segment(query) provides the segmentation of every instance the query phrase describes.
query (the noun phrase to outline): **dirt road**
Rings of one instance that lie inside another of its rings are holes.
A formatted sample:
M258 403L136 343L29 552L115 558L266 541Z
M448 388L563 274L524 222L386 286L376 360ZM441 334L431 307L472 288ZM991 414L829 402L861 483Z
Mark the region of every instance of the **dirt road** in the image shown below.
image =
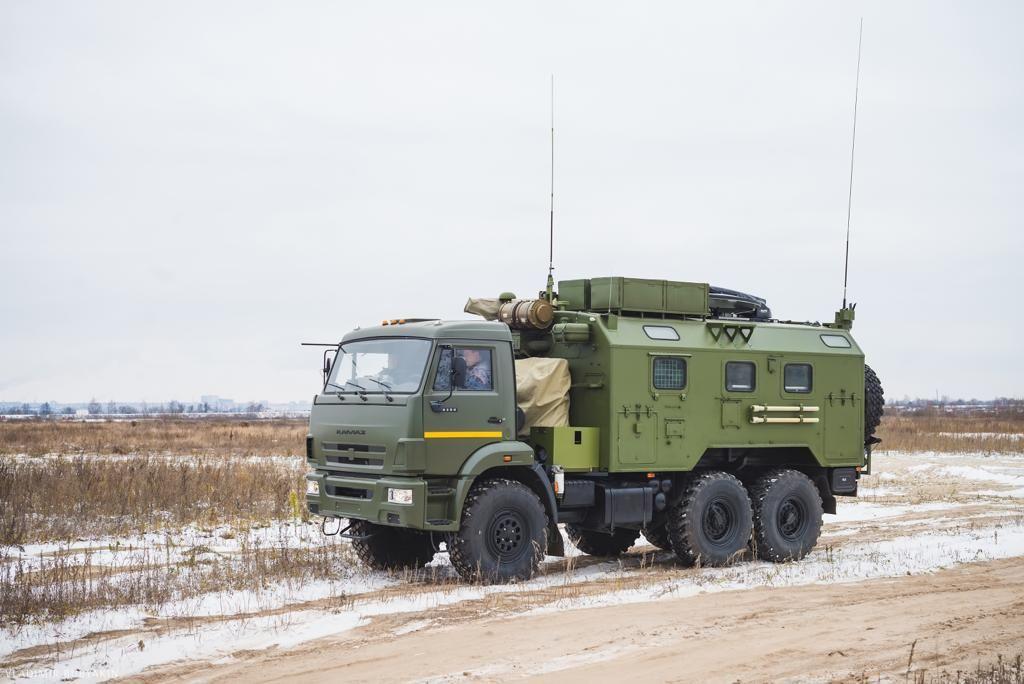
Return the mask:
M1024 558L958 566L937 573L843 584L732 591L604 607L494 617L486 602L470 602L443 616L444 623L416 629L439 616L413 613L379 618L340 637L309 642L289 650L235 654L234 661L220 665L191 663L148 672L143 679L156 682L171 679L328 682L439 681L475 680L494 681L533 677L575 681L757 681L793 678L804 680L904 677L913 645L911 671L954 672L1024 651Z

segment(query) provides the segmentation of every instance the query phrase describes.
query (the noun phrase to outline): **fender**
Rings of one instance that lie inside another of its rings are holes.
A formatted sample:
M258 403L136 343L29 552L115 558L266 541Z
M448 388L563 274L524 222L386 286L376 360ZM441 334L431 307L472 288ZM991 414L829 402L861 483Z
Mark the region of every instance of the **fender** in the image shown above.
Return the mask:
M465 462L460 470L456 487L456 510L461 511L470 489L480 475L492 471L496 477L507 477L527 485L538 494L553 525L557 523L557 505L552 485L542 466L535 461L533 449L525 443L516 441L504 441L485 445L472 454Z
M523 442L515 441L502 441L488 444L481 447L471 454L460 469L458 477L472 479L490 468L523 465L528 466L534 463L534 453L532 448ZM505 460L506 455L510 460Z

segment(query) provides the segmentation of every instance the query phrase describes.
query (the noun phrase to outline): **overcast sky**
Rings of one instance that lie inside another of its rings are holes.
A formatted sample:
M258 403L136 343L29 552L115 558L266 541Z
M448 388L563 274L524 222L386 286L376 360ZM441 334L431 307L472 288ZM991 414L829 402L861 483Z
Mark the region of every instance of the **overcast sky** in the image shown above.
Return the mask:
M840 303L858 17L865 17L850 262L850 298L859 304L854 332L891 397L1023 395L1021 276L1024 172L1024 6L1020 2L731 4L707 3L366 3L53 2L0 0L0 400L197 400L200 394L278 401L309 398L319 387L319 352L299 347L300 341L331 341L357 326L399 316L460 317L466 297L538 291L546 275L549 165L549 78L556 76L556 278L622 275L711 282L765 296L777 317L829 321Z

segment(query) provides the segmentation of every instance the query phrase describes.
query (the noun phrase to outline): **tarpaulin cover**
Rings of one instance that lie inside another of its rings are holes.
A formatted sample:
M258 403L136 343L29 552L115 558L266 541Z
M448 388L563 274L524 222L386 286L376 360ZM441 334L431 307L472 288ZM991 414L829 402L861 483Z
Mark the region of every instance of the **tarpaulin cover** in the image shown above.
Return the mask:
M567 360L552 358L528 358L515 360L516 374L516 403L524 411L526 418L523 428L519 431L519 435L528 435L531 427L556 427L569 425L569 394L571 379Z
M495 298L471 298L467 300L464 310L467 313L481 316L486 320L497 320L498 316L498 312L501 305L500 300Z

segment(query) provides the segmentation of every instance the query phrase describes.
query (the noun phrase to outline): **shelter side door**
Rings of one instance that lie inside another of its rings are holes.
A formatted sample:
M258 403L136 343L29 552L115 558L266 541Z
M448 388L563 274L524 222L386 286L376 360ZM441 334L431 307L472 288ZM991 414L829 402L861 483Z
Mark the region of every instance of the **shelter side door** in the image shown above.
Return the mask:
M863 459L864 440L862 418L864 411L864 401L861 389L850 384L840 382L824 391L824 431L825 435L824 456L828 463L834 465L859 465ZM842 377L855 376L855 368L850 364L852 371L845 372Z
M625 466L647 464L654 464L657 460L657 444L658 414L651 405L637 403L633 405L625 405L619 408L617 418L617 450L619 462Z
M648 379L650 396L657 406L660 422L656 439L659 463L663 467L675 467L682 468L691 460L687 443L689 410L690 406L687 397L691 384L690 369L692 358L689 353L659 351L649 353Z

